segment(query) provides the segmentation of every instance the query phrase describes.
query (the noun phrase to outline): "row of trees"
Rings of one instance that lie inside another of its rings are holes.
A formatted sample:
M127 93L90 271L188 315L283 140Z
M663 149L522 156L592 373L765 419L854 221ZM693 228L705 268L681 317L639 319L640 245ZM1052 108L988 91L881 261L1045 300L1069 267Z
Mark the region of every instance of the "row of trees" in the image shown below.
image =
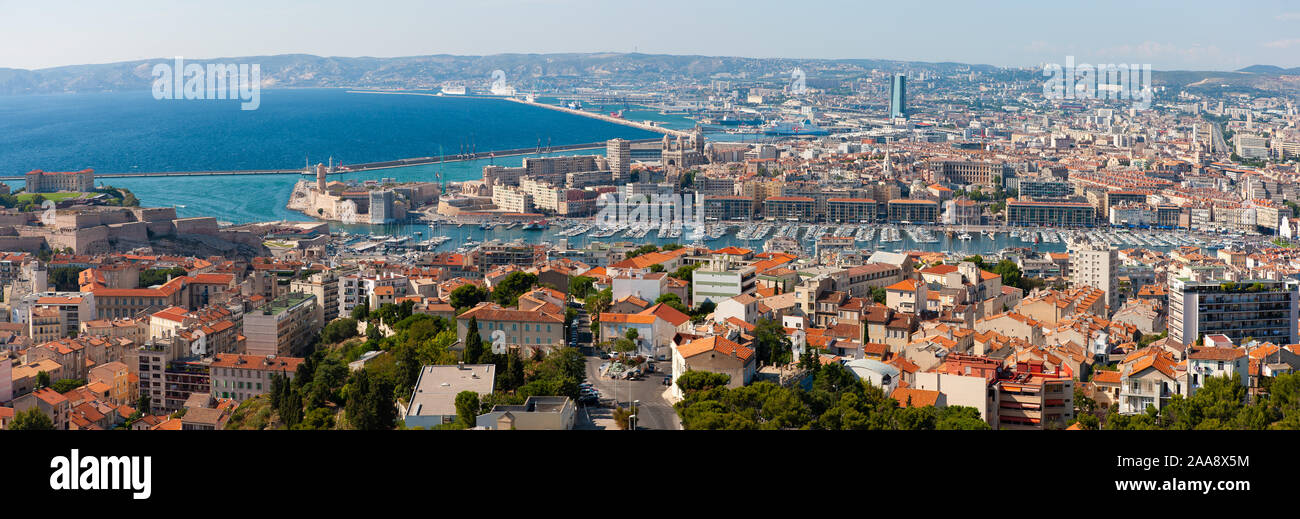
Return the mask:
M888 397L878 388L858 379L840 364L829 364L816 369L810 390L761 382L737 388L727 388L730 377L724 374L690 371L680 376L677 383L686 397L675 406L684 428L691 430L816 429L825 430L884 430L989 429L974 408L955 406L943 407L900 407L898 402Z
M467 284L453 290L449 297L449 303L459 313L473 307L482 302L491 301L504 307L517 306L519 296L531 290L538 285L538 277L534 274L516 271L509 274L490 291L477 285Z
M174 267L165 269L149 269L140 272L138 286L140 288L145 288L166 283L171 278L188 275L188 273L183 267Z
M1286 374L1263 380L1267 394L1254 396L1252 403L1247 401L1247 388L1243 386L1239 375L1211 377L1188 399L1176 394L1158 410L1149 405L1145 413L1133 415L1118 414L1118 405L1106 409L1104 424L1099 420L1095 402L1088 400L1080 404L1079 422L1084 428L1126 430L1170 429L1175 430L1256 430L1270 429L1291 430L1300 429L1300 374Z

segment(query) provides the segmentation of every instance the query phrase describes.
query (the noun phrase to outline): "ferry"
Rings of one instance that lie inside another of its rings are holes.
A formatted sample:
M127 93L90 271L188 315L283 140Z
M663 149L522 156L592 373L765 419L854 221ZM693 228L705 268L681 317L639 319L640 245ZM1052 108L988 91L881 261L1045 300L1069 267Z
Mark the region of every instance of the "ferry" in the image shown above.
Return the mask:
M543 230L549 227L549 223L545 220L534 220L522 226L522 230Z
M768 135L779 135L783 136L800 135L828 135L829 131L818 126L809 120L805 120L800 122L793 122L774 121L763 127L763 134Z

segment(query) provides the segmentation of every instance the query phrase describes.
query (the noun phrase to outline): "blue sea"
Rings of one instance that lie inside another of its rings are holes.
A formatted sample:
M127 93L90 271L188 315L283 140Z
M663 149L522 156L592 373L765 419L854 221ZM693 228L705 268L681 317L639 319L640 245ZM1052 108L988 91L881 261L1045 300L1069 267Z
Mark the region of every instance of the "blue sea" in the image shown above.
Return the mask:
M365 94L336 89L264 89L259 110L241 111L237 100L155 100L149 92L132 92L0 97L0 176L20 175L34 169L58 171L92 168L101 173L269 169L299 168L308 157L313 163L327 161L330 156L349 164L467 152L527 148L537 146L596 142L615 137L634 139L658 137L656 133L497 99Z

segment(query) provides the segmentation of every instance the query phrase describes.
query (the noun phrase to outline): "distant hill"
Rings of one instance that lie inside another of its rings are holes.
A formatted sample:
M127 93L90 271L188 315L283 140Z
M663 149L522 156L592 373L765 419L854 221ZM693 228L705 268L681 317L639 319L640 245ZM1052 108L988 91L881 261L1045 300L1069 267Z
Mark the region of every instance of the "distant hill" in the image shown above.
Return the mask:
M684 77L699 79L716 78L748 79L786 76L796 66L819 71L819 78L858 76L872 69L922 71L941 73L976 71L991 72L999 69L988 65L906 62L874 59L808 60L609 53L503 54L487 56L436 55L389 58L357 57L326 57L298 54L189 60L185 63L260 63L263 83L279 87L351 87L416 89L435 88L448 81L481 82L486 89L493 70L504 70L509 83L518 88L542 88L556 86L588 85L598 81L633 84L647 84ZM0 69L0 95L7 95L149 89L153 80L152 69L155 64L173 62L169 57L107 64L68 66L36 70Z
M1300 67L1284 68L1272 65L1254 65L1237 70L1241 72L1259 74L1282 75L1296 75L1300 74Z
M436 89L446 82L458 82L487 89L493 70L504 70L508 83L522 91L565 89L580 86L656 85L677 79L750 81L758 79L777 84L788 78L793 67L803 68L811 85L826 86L850 78L861 77L874 70L943 75L978 72L1010 80L1023 80L1041 77L1038 70L946 62L934 63L868 59L839 59L833 60L729 57L627 53L567 53L559 54L502 54L486 56L433 55L389 58L361 57L326 57L303 54L239 57L185 61L197 64L260 63L263 83L270 87L350 87L396 89ZM34 70L0 68L0 95L146 90L152 86L154 64L172 62L171 57L104 64L67 66ZM1269 65L1256 65L1236 71L1153 71L1153 82L1171 87L1252 89L1276 87L1279 75L1300 74L1300 68L1285 69Z

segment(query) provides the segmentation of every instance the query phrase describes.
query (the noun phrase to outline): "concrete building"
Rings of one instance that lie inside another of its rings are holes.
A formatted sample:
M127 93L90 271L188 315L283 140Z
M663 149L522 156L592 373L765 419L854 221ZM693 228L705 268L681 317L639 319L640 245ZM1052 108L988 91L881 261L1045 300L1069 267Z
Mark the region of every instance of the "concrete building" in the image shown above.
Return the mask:
M219 398L228 398L240 402L269 392L271 387L271 376L277 374L285 376L292 381L298 367L305 359L292 357L228 354L218 354L213 357L209 366L212 396Z
M131 359L126 362L129 366L134 364L140 380L140 394L149 396L150 409L139 409L144 413L151 414L168 413L181 410L192 393L207 393L211 391L209 368L196 356L189 355L181 341L175 340L152 340L132 352Z
M1004 212L1006 225L1027 225L1069 227L1089 227L1093 225L1096 214L1095 208L1091 205L1083 202L1047 201L1033 201L1008 199Z
M765 220L779 220L805 222L815 221L817 204L815 198L799 196L779 196L763 199L764 216Z
M576 412L572 399L564 396L529 396L523 405L495 405L490 412L480 415L476 419L476 426L488 430L569 430L573 428Z
M503 308L495 303L484 303L456 317L457 329L457 336L463 344L469 332L468 325L471 318L476 320L479 334L486 346L494 343L493 335L500 330L505 346L527 347L546 351L564 345L564 320L561 316L538 310L524 310Z
M1061 374L1058 369L1053 372L1044 371L1041 361L1017 362L1016 370L999 379L995 385L997 405L997 420L993 427L1004 430L1039 430L1047 428L1063 428L1074 416L1073 396L1074 382L1071 377Z
M369 224L385 224L397 220L395 208L395 196L393 190L374 190L369 192Z
M0 355L0 403L6 403L13 399L14 395L13 390L13 381L12 368L13 364L7 355Z
M463 391L472 391L481 397L493 393L495 376L495 365L491 364L455 365L438 365L424 366L421 370L407 408L400 415L404 420L406 428L421 427L428 429L444 424L455 422L457 417L455 402L456 396Z
M1184 374L1185 382L1180 385L1183 396L1189 398L1212 377L1230 377L1234 375L1240 376L1240 384L1244 387L1249 387L1251 378L1248 368L1250 359L1245 349L1230 347L1209 347L1189 348L1186 352L1187 368Z
M938 223L940 219L940 207L939 202L931 200L901 199L889 200L887 205L888 215L888 221L893 222L916 223Z
M323 325L339 317L339 278L337 272L332 270L314 273L306 279L295 278L290 284L291 291L312 295L316 297L318 303L317 320Z
M1118 266L1118 249L1113 247L1097 247L1086 241L1076 241L1070 245L1070 280L1072 289L1085 286L1096 288L1105 292L1105 299L1108 313L1119 309Z
M672 393L682 399L684 395L676 380L687 371L703 371L726 374L731 376L727 388L736 388L750 384L757 369L757 356L754 350L719 336L713 336L694 340L682 345L674 344L672 348Z
M626 182L630 180L631 170L631 145L630 141L624 139L616 138L607 141L606 157L609 163L609 167L611 171L613 180L616 185Z
M13 409L15 413L24 412L34 408L38 409L44 414L51 419L56 430L67 430L69 426L69 418L71 407L68 398L50 388L46 387L16 398L13 402Z
M692 286L691 303L697 305L707 300L717 303L740 294L753 293L757 286L757 276L754 267L746 265L735 265L723 255L710 260L708 264L702 266L692 274Z
M1170 276L1169 285L1168 330L1170 339L1184 345L1194 344L1201 335L1222 334L1234 341L1241 342L1248 337L1277 344L1293 344L1300 341L1297 335L1297 324L1300 320L1300 281L1292 280L1196 281L1183 277Z
M246 338L246 353L250 355L267 355L288 356L301 352L321 328L321 324L317 319L317 298L313 295L298 293L290 293L244 315L244 334Z
M94 190L94 169L86 169L75 172L47 172L40 170L34 170L26 173L25 178L26 192L31 193L78 192L88 192Z

